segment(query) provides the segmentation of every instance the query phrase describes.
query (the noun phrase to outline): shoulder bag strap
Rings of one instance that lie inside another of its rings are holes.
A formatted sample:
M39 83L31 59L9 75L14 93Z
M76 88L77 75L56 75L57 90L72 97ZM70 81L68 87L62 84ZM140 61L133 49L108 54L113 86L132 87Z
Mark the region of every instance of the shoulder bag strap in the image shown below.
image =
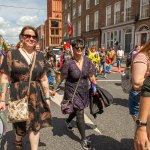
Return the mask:
M30 92L30 88L31 84L30 86L32 75L32 73L35 65L36 57L36 52L34 52L34 56L33 57L31 69L30 69L29 82L27 93L27 97L29 97Z
M83 67L84 59L83 57L82 68L79 79L74 92L73 96L71 101L73 102L75 94L76 94L76 91L79 85L80 79L81 81Z
M81 74L77 84L75 90L71 101L73 102L75 94L76 94L77 89L79 85L80 80L82 75L82 71Z

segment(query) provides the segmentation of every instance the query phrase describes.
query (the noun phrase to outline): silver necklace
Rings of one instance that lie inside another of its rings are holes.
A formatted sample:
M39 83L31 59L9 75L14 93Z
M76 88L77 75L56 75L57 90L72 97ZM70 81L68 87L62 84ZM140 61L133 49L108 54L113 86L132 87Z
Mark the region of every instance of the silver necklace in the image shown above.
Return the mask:
M81 61L82 63L82 57L80 60L76 60L74 56L74 60L80 65Z

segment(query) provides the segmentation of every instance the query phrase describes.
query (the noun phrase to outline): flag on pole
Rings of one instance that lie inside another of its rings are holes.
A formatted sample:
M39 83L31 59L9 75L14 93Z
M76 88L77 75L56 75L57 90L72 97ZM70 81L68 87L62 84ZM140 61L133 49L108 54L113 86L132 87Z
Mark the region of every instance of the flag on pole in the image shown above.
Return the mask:
M68 27L68 35L70 36L72 33L72 25L71 21L70 14L68 14L68 21L67 19Z

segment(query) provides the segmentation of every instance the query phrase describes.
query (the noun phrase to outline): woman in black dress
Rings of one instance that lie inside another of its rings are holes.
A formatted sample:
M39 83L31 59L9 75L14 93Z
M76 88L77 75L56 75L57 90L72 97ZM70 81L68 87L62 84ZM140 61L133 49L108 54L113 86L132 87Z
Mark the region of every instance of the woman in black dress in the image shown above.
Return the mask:
M81 144L83 148L84 149L88 150L91 149L90 142L86 137L85 134L85 129L84 114L84 110L89 104L88 84L88 79L92 82L96 84L95 75L95 69L90 59L82 56L83 44L83 40L79 39L72 43L73 51L73 58L72 58L64 63L61 69L61 76L62 80L66 78L64 94L64 99L67 100L71 100L75 90L75 89L81 74L81 78L74 98L74 112L70 114L66 121L67 128L70 130L72 130L71 122L74 117L76 117L77 126L81 135ZM53 94L55 94L55 91L53 91ZM57 88L58 87L54 88L57 89Z
M17 150L21 150L22 148L22 143L21 141L23 136L27 133L29 133L29 138L31 146L31 150L36 150L38 149L39 137L40 136L39 132L41 128L45 127L49 127L51 124L50 101L50 96L48 79L46 73L46 62L43 55L41 53L37 53L36 52L35 49L38 40L38 36L37 32L34 28L30 26L25 26L22 30L19 37L23 45L23 47L16 50L9 51L4 59L3 63L0 69L3 73L1 77L1 84L5 85L10 82L10 99L13 100L22 99L27 93L28 86L29 80L29 74L32 63L33 56L36 53L36 61L35 60L35 65L33 70L32 77L30 92L29 101L29 120L26 122L13 123L16 133L16 142L15 140L16 148ZM5 110L5 94L7 90L7 89L6 85L3 91L0 96L0 107L4 112Z

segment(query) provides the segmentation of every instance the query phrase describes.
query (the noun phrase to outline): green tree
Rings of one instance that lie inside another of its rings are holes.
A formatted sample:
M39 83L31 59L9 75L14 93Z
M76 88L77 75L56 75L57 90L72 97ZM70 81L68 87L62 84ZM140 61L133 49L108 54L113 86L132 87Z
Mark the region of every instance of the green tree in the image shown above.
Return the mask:
M5 51L6 53L7 47L7 46L5 42L6 41L3 41L2 46L2 51Z

